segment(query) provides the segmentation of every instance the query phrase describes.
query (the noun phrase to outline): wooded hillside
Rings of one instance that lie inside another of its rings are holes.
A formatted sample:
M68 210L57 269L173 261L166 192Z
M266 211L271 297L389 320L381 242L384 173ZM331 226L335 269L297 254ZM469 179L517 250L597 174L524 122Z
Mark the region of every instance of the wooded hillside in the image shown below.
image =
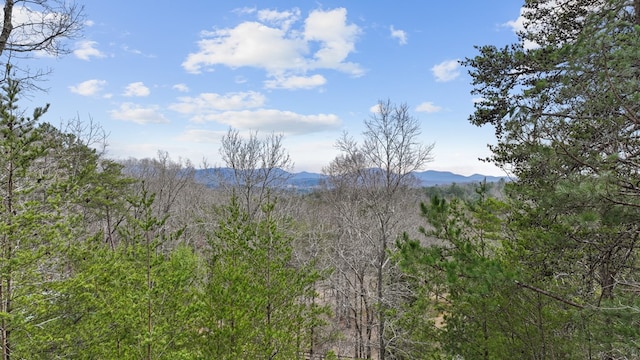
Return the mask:
M510 174L510 180L423 188L413 174L428 167L434 146L417 141L422 128L407 105L382 100L373 116L366 120L361 142L346 133L336 141L340 154L324 168L321 184L313 192L296 192L286 185L292 163L280 135L251 133L247 138L231 128L220 141L225 171L197 172L194 165L160 150L155 158L115 161L104 155L106 134L97 122L75 119L58 128L47 121L48 105L28 109L22 99L33 91L31 78L20 78L9 63L0 90L0 346L3 359L542 359L640 359L638 252L640 210L640 0L527 0L525 16L528 22L519 43L502 48L479 46L477 56L466 59L479 101L470 122L495 127L497 142L489 159Z

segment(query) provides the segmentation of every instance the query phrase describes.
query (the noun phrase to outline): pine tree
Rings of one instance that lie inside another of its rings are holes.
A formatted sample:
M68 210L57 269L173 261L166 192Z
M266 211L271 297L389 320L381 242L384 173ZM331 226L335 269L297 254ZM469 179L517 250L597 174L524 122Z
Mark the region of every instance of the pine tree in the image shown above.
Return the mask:
M42 189L42 170L40 164L47 151L43 143L42 131L38 127L38 122L47 111L48 106L35 108L31 116L25 116L19 105L19 96L22 90L20 82L9 76L3 86L0 98L0 189L2 200L0 208L0 351L3 359L30 357L29 339L52 320L46 310L49 301L57 296L49 286L59 279L58 273L59 261L58 255L59 246L68 234L67 224L58 211L59 197L41 198L38 194ZM6 73L12 74L9 66Z
M162 242L175 240L182 234L161 231L165 219L159 219L152 215L154 196L142 190L141 196L128 199L133 209L126 224L120 227L120 242L113 248L104 242L100 233L87 241L74 245L70 259L74 274L62 286L66 295L65 301L58 302L59 312L65 314L65 320L60 323L59 334L54 340L55 348L49 355L67 358L132 358L155 359L199 359L199 350L193 345L197 335L193 313L200 274L200 259L190 247L178 246L168 251L161 251Z
M520 34L520 42L501 49L491 46L479 47L480 54L464 63L470 67L476 94L482 98L470 120L475 125L494 125L498 140L490 160L512 172L516 180L507 187L516 207L509 219L511 235L508 245L511 262L526 269L519 281L539 316L529 318L536 328L533 338L539 338L541 356L562 353L582 358L595 356L605 358L616 356L637 357L639 351L632 341L637 335L638 322L623 315L625 308L638 309L637 302L632 294L638 283L636 271L638 239L639 152L638 131L640 107L638 50L640 43L640 2L633 0L565 1L531 0L526 2L523 13L527 27Z
M314 292L314 283L319 280L319 274L310 266L296 268L291 265L292 239L279 230L277 223L271 216L272 204L263 205L263 215L259 221L242 209L236 199L232 197L231 203L224 208L223 217L209 242L211 254L209 259L207 283L202 299L202 324L200 328L204 357L220 359L299 359L311 346L311 327L317 326L319 315L324 312L322 308L305 300Z
M398 243L400 265L411 280L415 293L408 303L404 323L411 330L405 344L414 358L421 358L442 355L481 359L518 357L517 353L509 351L514 345L509 333L504 331L504 324L510 320L515 308L508 309L508 295L516 286L512 279L514 274L506 267L501 255L504 232L503 219L507 204L486 196L486 183L479 186L475 199L466 201L456 198L449 201L437 196L431 198L430 203L421 205L421 212L428 225L419 230L428 238L436 238L441 245L422 246L420 240L411 240L407 235Z

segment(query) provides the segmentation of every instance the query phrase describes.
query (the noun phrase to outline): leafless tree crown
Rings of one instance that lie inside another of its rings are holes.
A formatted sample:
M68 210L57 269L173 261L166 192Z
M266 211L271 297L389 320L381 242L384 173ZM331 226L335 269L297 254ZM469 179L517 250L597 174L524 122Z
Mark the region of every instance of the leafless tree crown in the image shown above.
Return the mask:
M218 179L222 185L232 188L241 198L245 204L246 210L249 214L254 214L263 203L270 191L283 187L290 174L287 171L293 168L293 163L282 142L284 135L272 133L264 137L259 137L257 132L251 132L247 138L243 138L237 129L229 129L221 141L220 154L230 173L219 172Z
M43 52L55 56L69 52L63 40L71 39L79 35L83 25L84 16L83 7L74 2L63 0L6 0L3 9L3 24L0 36L0 55L6 52L17 53Z

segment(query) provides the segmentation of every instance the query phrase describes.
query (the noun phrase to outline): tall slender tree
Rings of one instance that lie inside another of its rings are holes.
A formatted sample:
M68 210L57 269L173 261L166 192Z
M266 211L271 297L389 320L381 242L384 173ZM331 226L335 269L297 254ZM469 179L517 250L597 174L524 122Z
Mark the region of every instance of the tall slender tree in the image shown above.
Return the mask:
M509 305L509 295L516 287L511 269L505 264L502 254L502 243L505 233L503 218L507 205L494 198L488 197L486 183L481 183L474 198L469 200L454 198L449 201L436 195L430 198L429 203L421 203L421 213L427 224L419 229L424 239L412 239L406 234L398 244L399 250L398 257L401 267L409 279L415 293L408 297L407 308L402 324L408 328L403 344L409 358L428 358L440 356L486 359L518 357L520 348L511 337L513 333L505 324L511 322L520 308L513 303Z
M279 229L279 223L269 215L274 206L268 203L263 206L264 216L259 220L245 212L244 207L232 197L231 203L226 206L218 228L210 239L211 251L206 289L202 299L200 335L204 357L208 358L231 359L294 359L301 358L311 347L311 328L317 326L319 317L324 310L321 306L306 301L315 291L314 283L319 280L319 273L310 266L292 267L292 239Z
M416 182L412 172L422 169L431 158L432 145L425 145L420 138L421 132L418 119L411 115L407 104L395 105L389 100L379 102L376 110L370 119L364 121L363 143L359 144L346 134L336 144L341 153L324 171L329 175L329 187L339 191L345 191L350 187L355 192L359 192L360 196L352 197L359 199L359 207L356 213L371 219L373 223L361 228L356 228L347 233L367 234L372 252L373 260L371 265L374 272L375 296L371 299L375 312L375 320L377 336L377 349L380 359L384 359L387 353L386 322L385 314L394 301L386 286L390 283L388 275L393 273L389 259L389 253L397 236L401 233L398 226L402 195Z
M56 335L51 335L42 357L89 358L193 359L199 356L199 349L194 346L197 338L196 323L193 313L198 286L202 279L199 259L192 248L179 245L172 247L170 252L161 250L162 241L173 241L180 236L180 232L169 233L162 230L164 220L154 216L154 195L143 189L139 196L131 196L129 200L132 209L125 223L119 229L119 242L113 247L102 242L101 234L73 246L70 251L69 263L72 273L57 289L63 296L55 305L60 318L55 324Z
M17 335L24 338L29 336L29 328L36 325L40 318L29 316L34 314L35 310L32 306L44 300L47 282L56 279L57 275L47 272L55 266L55 260L51 261L47 255L54 252L64 233L63 221L56 210L58 199L52 197L44 199L34 195L41 189L44 176L37 165L43 159L47 150L43 143L42 131L37 125L41 117L46 113L48 106L35 108L31 116L25 116L23 111L19 106L19 96L21 92L21 82L10 77L1 88L0 100L0 189L2 200L0 208L0 349L3 360L10 359L14 350L19 348L13 340Z
M588 312L590 320L583 323L573 323L574 337L582 339L578 347L582 357L596 355L607 359L621 353L631 358L638 355L637 347L628 346L629 336L635 336L636 323L621 315L619 305L637 308L626 284L636 284L638 280L634 270L637 265L639 188L638 168L640 152L639 132L640 94L637 84L640 78L637 50L640 43L640 3L636 0L563 1L529 0L524 7L525 29L519 34L520 42L501 49L491 46L480 47L478 56L463 62L470 67L476 94L482 98L470 119L475 125L494 125L498 140L490 160L514 174L517 181L508 186L512 199L520 201L520 209L513 214L510 224L519 226L511 242L512 253L528 270L526 289L548 299L556 298L543 309L556 309L558 314L577 311L583 319ZM541 322L537 334L541 336L554 327L553 323ZM567 299L574 299L573 305L560 312ZM563 331L556 328L556 333L571 337L566 326ZM617 329L605 335L602 328ZM544 340L551 344L552 338L547 335Z

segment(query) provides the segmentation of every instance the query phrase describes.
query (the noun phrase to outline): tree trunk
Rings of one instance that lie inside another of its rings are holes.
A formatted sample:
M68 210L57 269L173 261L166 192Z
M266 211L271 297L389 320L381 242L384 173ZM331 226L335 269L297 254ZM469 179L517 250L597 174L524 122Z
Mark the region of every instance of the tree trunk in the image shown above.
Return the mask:
M3 25L2 31L0 34L0 55L2 54L5 48L8 41L10 35L13 29L12 18L12 13L14 2L13 0L5 0L4 12Z
M377 283L378 309L379 324L378 329L379 351L379 359L384 360L386 351L385 347L384 334L385 318L383 300L383 272L384 264L386 260L386 251L387 247L386 240L386 236L383 235L380 257L380 261L378 265Z
M3 250L2 261L10 268L6 270L6 274L0 285L5 287L1 290L4 297L0 297L2 301L2 309L0 309L6 316L10 315L12 311L12 271L10 263L12 257L13 249L12 238L8 233L3 236ZM11 229L14 213L13 204L14 176L14 164L13 160L9 160L9 168L7 172L7 187L5 197L5 206L7 229ZM0 336L2 336L2 360L10 360L11 348L11 343L10 341L11 333L9 321L3 316ZM9 130L13 131L13 125L9 123Z

